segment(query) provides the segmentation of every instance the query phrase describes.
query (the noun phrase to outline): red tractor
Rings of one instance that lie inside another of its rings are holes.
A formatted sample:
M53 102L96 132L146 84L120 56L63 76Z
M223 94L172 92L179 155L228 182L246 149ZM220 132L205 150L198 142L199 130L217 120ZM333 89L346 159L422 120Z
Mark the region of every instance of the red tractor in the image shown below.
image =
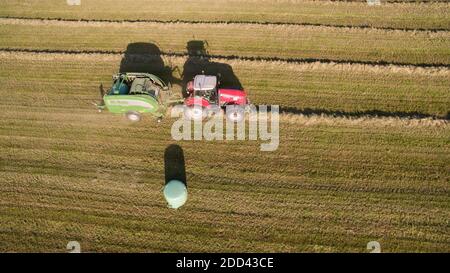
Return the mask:
M248 109L249 101L244 90L234 89L220 88L220 83L217 76L207 75L196 75L193 80L187 83L186 92L188 96L185 100L184 105L186 106L185 117L192 120L202 120L208 116L210 112L217 111L218 108L224 110L227 118L234 122L238 122L244 119L246 110Z

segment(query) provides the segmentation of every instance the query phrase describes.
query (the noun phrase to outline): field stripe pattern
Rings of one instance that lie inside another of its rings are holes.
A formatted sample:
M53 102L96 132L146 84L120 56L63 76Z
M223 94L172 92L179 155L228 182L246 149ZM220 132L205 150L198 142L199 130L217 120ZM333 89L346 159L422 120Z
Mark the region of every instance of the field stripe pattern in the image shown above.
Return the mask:
M128 44L134 41L154 42L162 52L184 52L189 41L196 35L206 42L208 53L214 55L236 55L242 57L254 57L307 58L324 60L396 63L424 65L450 65L450 56L447 49L450 44L450 32L436 33L392 31L343 29L296 26L280 26L272 27L217 24L219 25L198 24L194 25L181 23L171 24L145 23L106 23L37 21L10 19L0 19L0 35L2 35L2 47L13 48L23 48L69 50L94 50L117 51L125 50ZM118 33L124 33L116 39L110 39ZM348 51L348 46L354 50ZM234 37L230 41L227 37ZM271 42L267 43L268 38Z
M107 0L85 1L79 6L68 6L65 1L53 0L31 0L26 2L15 0L0 3L0 16L46 18L78 19L147 20L170 21L174 20L191 21L255 22L276 23L295 23L319 25L384 27L402 29L450 29L450 20L448 14L450 3L424 3L420 4L404 3L384 3L380 6L372 7L368 6L366 2L330 2L279 0L275 3L271 0L217 0L213 2L205 0L173 0L169 1L159 0ZM105 6L121 7L116 9L104 9Z
M364 251L366 243L374 238L382 242L385 251L425 251L448 250L449 195L447 165L449 152L446 137L449 132L449 126L401 127L394 124L374 127L356 123L327 124L315 123L292 126L295 119L281 123L281 147L274 153L259 152L258 142L181 142L186 158L190 195L189 203L185 209L175 212L165 209L160 190L163 182L163 155L166 145L170 143L170 122L157 126L151 118L136 126L127 123L122 117L93 111L88 105L90 91L101 75L107 76L115 66L109 62L81 63L76 58L66 62L35 60L32 70L49 76L43 83L40 74L21 76L22 86L35 86L38 79L45 91L35 100L32 106L10 105L9 101L2 102L1 139L2 222L0 226L4 248L14 246L15 250L42 250L62 251L68 240L80 240L87 251L259 251ZM2 62L2 79L15 78L6 62ZM19 86L10 99L23 97L27 88ZM0 89L3 97L10 91L7 84ZM252 161L248 161L248 154L254 154ZM138 144L129 139L140 139ZM65 108L72 103L73 110Z
M0 251L25 251L66 252L67 242L75 240L81 243L83 252L367 252L366 243L376 240L381 243L383 252L450 252L450 124L450 30L449 3L415 3L404 1L369 8L365 2L286 0L240 0L170 0L116 0L82 1L82 6L69 6L63 1L52 0L10 1L0 2L0 157ZM174 141L170 134L173 119L165 118L161 124L146 115L140 123L130 123L122 116L96 110L92 103L100 101L99 84L109 87L112 75L118 71L134 43L148 43L159 49L141 64L172 83L173 92L181 92L183 74L194 57L185 48L189 41L205 41L207 53L202 55L213 66L227 67L238 78L254 104L280 105L280 146L275 152L260 152L261 141ZM179 144L184 151L189 197L185 206L177 211L168 209L162 193L164 182L164 153L169 144Z

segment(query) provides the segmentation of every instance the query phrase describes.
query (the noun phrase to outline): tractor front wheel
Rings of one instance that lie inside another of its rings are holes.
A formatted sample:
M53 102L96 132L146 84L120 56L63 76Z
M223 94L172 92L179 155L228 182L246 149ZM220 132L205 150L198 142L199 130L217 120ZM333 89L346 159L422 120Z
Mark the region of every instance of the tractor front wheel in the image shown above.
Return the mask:
M133 111L129 111L126 113L126 117L129 118L127 119L133 122L137 122L141 120L141 114L139 112Z

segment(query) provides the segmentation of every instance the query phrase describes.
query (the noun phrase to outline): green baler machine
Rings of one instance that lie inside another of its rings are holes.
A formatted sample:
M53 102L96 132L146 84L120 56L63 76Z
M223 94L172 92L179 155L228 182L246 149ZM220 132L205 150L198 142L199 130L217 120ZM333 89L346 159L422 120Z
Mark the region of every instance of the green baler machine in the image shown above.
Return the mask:
M102 94L103 98L103 103L97 107L101 110L106 109L112 113L125 114L130 121L139 121L141 118L141 114L149 113L156 117L160 121L165 114L168 106L178 103L180 100L174 100L168 86L158 77L152 74L146 73L119 73L113 76L113 84L111 88L106 94Z

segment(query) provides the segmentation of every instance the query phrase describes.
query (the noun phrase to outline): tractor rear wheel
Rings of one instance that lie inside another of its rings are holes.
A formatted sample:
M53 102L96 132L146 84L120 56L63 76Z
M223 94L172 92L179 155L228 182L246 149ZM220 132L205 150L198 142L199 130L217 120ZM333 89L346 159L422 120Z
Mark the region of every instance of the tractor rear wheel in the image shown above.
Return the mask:
M191 106L186 108L184 113L186 118L189 120L200 121L201 121L205 118L206 112L204 108L200 106Z
M245 117L245 111L243 107L238 105L230 105L226 106L226 118L232 122L241 122Z
M141 114L139 112L133 111L129 111L126 113L126 117L129 118L127 119L133 122L137 122L141 120Z

